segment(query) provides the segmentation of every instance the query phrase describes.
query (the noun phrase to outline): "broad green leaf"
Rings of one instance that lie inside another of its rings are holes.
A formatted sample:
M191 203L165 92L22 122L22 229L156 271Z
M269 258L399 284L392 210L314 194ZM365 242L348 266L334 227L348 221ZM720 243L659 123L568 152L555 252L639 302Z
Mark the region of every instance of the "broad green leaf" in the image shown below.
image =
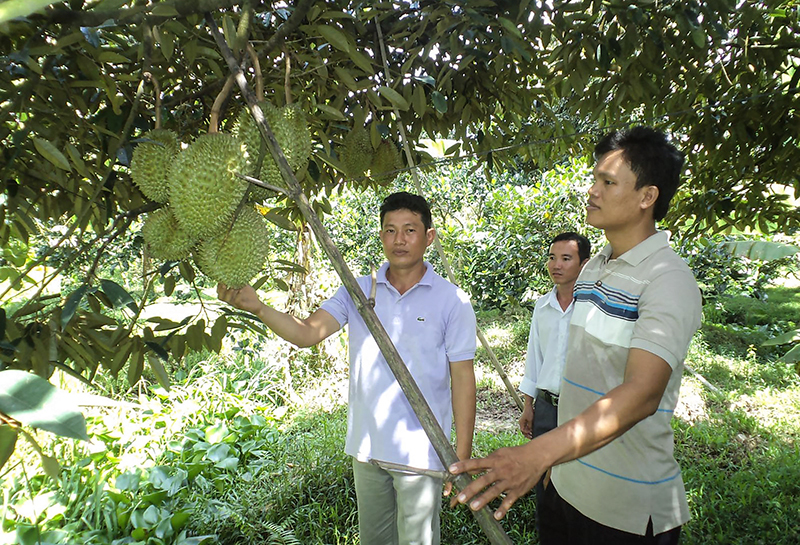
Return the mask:
M20 17L25 17L57 2L50 0L8 0L0 4L0 23Z
M762 343L763 346L775 346L783 344L791 343L796 341L800 341L800 329L794 331L790 331L768 340Z
M372 65L372 62L369 57L354 49L351 49L348 53L351 59L357 66L367 74L370 75L374 74L374 69Z
M316 28L317 32L329 43L336 48L346 53L350 52L350 44L343 32L334 27L326 25L317 25Z
M222 443L225 438L231 433L225 422L219 422L210 426L205 429L205 433L206 441L211 444L215 444ZM227 449L226 451L226 457L227 455Z
M64 330L71 320L78 308L81 301L88 289L88 285L83 285L70 294L66 301L61 314L61 329Z
M8 425L2 424L4 425L0 425L0 470L3 467L15 449L16 442L18 435L18 430Z
M45 139L37 137L33 137L34 146L39 153L41 155L51 163L58 168L67 171L71 171L71 167L66 157L49 141Z
M158 382L165 391L170 391L170 381L169 376L159 358L149 354L147 356L150 367L155 375Z
M53 479L57 479L60 473L61 467L58 461L55 457L49 456L42 453L41 456L41 461L43 469L46 475L47 475Z
M157 3L153 8L150 13L155 16L166 17L174 17L179 16L179 14L173 5L169 3Z
M116 52L110 51L103 51L97 57L100 62L107 63L129 63L133 61L123 55Z
M798 344L795 346L780 358L784 361L788 363L795 363L800 362L800 344ZM797 371L800 373L800 370Z
M447 112L447 101L444 95L438 91L434 91L431 96L433 103L435 108L438 112L443 114Z
M409 103L400 93L393 89L387 86L381 86L378 88L378 92L392 103L394 107L400 110L406 111L409 107Z
M165 277L163 285L164 285L164 295L169 296L173 293L176 283L175 279L173 275L170 275Z
M72 143L67 143L66 148L69 157L80 175L86 178L89 178L89 173L84 162L77 149Z
M46 380L34 374L17 370L0 371L0 411L10 416L25 425L37 428L63 436L77 439L88 440L84 418L68 394L56 388Z
M749 259L769 261L779 259L793 255L798 252L800 252L800 248L792 245L766 241L736 241L734 242L727 242L722 245L727 251L733 255L750 258Z
M102 291L105 293L113 304L115 308L120 308L124 306L128 307L133 312L137 312L137 307L135 302L131 295L121 286L115 282L103 278L100 282Z
M323 104L318 103L316 106L319 111L325 114L333 119L340 120L345 120L346 118L342 112L334 107Z
M352 91L358 90L358 85L356 81L349 71L341 67L338 66L334 67L334 72L339 80L343 83Z
M264 214L264 216L267 220L279 227L286 230L293 231L297 231L297 226L290 220L284 216L275 212L271 210Z

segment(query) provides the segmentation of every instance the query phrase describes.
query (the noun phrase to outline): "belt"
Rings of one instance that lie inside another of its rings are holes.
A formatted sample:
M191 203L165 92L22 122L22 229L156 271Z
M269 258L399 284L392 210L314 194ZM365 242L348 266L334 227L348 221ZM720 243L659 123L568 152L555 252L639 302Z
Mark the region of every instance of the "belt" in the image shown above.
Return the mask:
M555 407L558 407L559 395L550 392L546 390L540 390L540 394L543 399L548 403Z

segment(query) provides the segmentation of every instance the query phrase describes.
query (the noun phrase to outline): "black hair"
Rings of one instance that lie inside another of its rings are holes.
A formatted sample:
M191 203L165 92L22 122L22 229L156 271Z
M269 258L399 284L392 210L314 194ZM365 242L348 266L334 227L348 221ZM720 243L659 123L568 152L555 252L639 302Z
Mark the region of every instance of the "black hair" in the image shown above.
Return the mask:
M430 208L426 200L421 196L405 192L397 192L387 196L384 200L380 208L380 222L382 227L385 214L396 210L406 209L420 215L425 228L429 230L432 226L432 218Z
M637 178L636 189L651 185L658 188L659 194L653 209L654 219L658 221L664 218L668 211L670 202L681 182L680 177L685 159L683 153L668 141L665 134L653 128L642 126L638 126L609 133L598 142L594 150L594 159L598 160L611 151L622 150L622 155Z
M590 257L591 251L591 243L586 237L575 232L570 231L561 233L553 238L551 242L551 245L557 242L564 241L576 241L578 248L578 255L581 263Z

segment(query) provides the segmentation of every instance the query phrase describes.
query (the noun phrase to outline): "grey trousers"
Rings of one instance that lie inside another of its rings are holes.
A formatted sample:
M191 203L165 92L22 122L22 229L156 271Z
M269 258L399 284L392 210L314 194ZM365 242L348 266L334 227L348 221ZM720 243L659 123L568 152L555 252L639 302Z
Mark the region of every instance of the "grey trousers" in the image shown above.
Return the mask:
M440 514L442 498L443 480L433 477L395 471L388 471L374 465L353 459L354 478L357 497L360 540L361 545L440 545Z

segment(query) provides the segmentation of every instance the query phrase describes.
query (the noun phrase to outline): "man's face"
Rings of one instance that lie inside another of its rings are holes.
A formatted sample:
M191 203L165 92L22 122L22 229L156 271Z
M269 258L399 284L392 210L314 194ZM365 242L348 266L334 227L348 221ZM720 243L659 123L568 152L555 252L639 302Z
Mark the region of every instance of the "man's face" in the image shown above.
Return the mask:
M380 234L384 253L392 269L410 268L417 265L423 261L424 254L428 246L433 242L435 234L434 229L426 229L419 214L406 209L401 209L385 213Z
M547 266L550 277L554 284L559 285L566 285L573 284L576 280L581 271L583 265L579 256L578 243L573 240L566 240L553 243L550 248Z
M593 226L608 231L621 230L641 220L642 214L652 203L648 204L648 192L657 191L654 186L645 186L636 190L637 177L624 158L622 150L614 150L602 156L594 167L593 173L594 181L588 193L589 197L587 206L586 222Z

